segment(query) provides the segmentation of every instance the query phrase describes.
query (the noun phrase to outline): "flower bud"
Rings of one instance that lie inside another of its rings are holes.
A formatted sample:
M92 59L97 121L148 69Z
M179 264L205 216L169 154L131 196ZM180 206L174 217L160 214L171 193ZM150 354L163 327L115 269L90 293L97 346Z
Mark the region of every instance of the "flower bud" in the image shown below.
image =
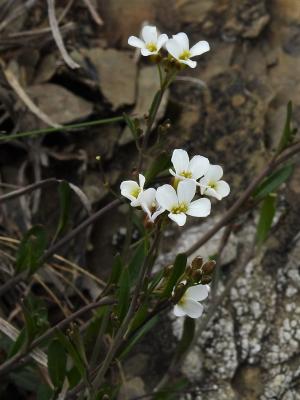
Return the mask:
M174 292L172 300L175 304L181 299L186 290L186 285L182 282L178 284L175 289Z
M216 261L212 260L208 260L210 261L205 262L202 267L201 270L204 275L207 274L212 274L214 272L216 264Z
M192 260L191 265L191 266L193 270L197 270L201 268L203 264L203 258L199 256L198 256Z
M201 284L209 284L212 280L212 275L202 275L201 280Z
M199 283L201 281L202 284L202 277L203 275L200 269L196 270L194 270L192 276L193 279L195 283Z
M164 277L168 277L173 269L173 265L168 265L170 266L165 267L164 272Z

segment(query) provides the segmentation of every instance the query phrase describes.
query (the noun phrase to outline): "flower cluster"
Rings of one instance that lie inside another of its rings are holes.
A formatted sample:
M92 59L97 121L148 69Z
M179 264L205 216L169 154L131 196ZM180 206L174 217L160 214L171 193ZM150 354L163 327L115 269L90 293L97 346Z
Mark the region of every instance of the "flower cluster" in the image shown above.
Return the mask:
M209 196L217 198L219 200L228 195L230 191L229 185L221 179L223 172L222 168L218 165L212 165L207 158L197 155L190 160L187 151L180 149L174 149L171 161L174 169L170 169L170 174L173 175L173 185L169 184L164 184L157 189L151 188L144 189L145 183L145 177L139 173L139 183L131 180L123 181L120 186L121 194L130 200L131 207L141 207L146 214L150 222L154 223L158 216L166 211L168 212L168 217L180 226L184 225L188 216L199 217L206 217L210 214L211 208L211 203L209 199L201 196ZM194 200L198 191L200 197ZM196 190L199 186L199 191Z
M166 49L170 57L177 61L178 63L187 65L192 68L196 68L197 62L190 59L193 57L198 56L210 50L208 42L204 41L200 41L190 48L188 36L183 31L169 38L166 34L158 34L157 28L154 26L146 26L142 29L141 38L134 36L130 36L127 43L132 46L140 49L142 55L144 56L159 55L162 48Z

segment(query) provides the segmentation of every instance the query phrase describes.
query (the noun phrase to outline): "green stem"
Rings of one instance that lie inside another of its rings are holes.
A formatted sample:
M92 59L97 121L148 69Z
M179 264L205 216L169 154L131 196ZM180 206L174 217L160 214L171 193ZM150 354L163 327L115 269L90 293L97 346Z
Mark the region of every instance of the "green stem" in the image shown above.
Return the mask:
M11 135L0 135L0 141L5 141L5 142L25 137L29 137L39 135L51 133L61 131L66 131L83 128L95 126L112 123L124 121L124 116L118 116L120 117L115 117L98 120L81 123L62 126L61 127L51 128L40 129L31 131L23 132Z

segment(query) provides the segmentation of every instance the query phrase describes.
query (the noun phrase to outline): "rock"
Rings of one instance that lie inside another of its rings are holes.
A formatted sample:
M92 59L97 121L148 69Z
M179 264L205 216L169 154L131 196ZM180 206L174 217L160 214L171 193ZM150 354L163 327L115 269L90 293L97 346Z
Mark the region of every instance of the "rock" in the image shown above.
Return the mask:
M204 0L200 1L196 0L175 0L177 10L180 16L181 21L185 23L196 23L198 24L203 22L207 19L207 15L211 10L217 6L214 0Z
M143 116L148 113L150 107L156 93L160 87L158 72L156 67L152 66L148 66L141 69L139 73L136 104L132 112L132 116L140 119L141 126L142 130L146 126ZM160 107L155 120L153 127L155 127L157 122L162 118L165 113L166 108L168 99L168 90L164 96L161 103ZM134 139L130 130L127 126L123 132L119 140L119 145L126 145Z
M132 59L132 52L120 51L113 49L105 49L95 48L89 50L86 54L95 67L98 75L99 85L101 91L106 100L111 104L113 110L126 105L132 105L135 101L135 92L137 68L136 65Z
M269 22L270 20L270 16L267 10L266 4L266 0L241 0L237 2L233 2L231 8L228 13L230 15L227 19L223 28L223 33L228 40L233 40L239 37L250 39L258 37Z
M300 10L299 1L297 0L274 0L273 4L272 5L272 10L275 16L285 22L290 23L295 22L299 22L300 18Z
M145 391L144 384L143 380L139 377L135 377L123 383L119 392L118 396L118 400L124 400L124 399L128 400L132 400L140 396L141 396L145 395Z
M174 2L173 0L165 0L162 2L159 0L129 0L125 2L122 0L112 0L108 1L104 0L98 0L100 12L103 18L109 45L114 45L118 44L124 47L128 47L127 41L129 36L132 35L139 36L143 23L148 23L152 25L157 25L160 30L166 32L171 31L175 32L177 27L179 28L178 22L178 17L175 11Z
M54 84L46 83L44 84L39 84L28 87L26 90L33 102L54 122L60 124L66 124L78 120L86 118L93 112L93 105L87 101L79 97L61 86Z

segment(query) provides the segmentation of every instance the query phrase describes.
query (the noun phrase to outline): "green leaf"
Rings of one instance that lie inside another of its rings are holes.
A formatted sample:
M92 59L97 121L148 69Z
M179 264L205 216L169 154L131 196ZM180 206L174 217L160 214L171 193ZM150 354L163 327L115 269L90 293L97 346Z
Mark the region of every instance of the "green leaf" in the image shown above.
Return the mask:
M118 358L123 358L128 354L138 341L154 327L157 323L159 319L159 317L158 316L154 316L154 317L145 323L136 333L128 342L125 348L122 352Z
M292 128L291 124L293 111L292 103L290 100L287 106L287 110L286 119L284 127L280 141L278 147L278 153L279 153L285 149L290 143L292 139L295 132Z
M153 99L152 103L149 110L149 120L153 118L155 114L156 113L160 103L162 95L163 94L161 90L158 90L155 95Z
M78 371L83 379L86 379L86 369L85 364L76 348L75 348L71 342L68 337L67 337L59 330L56 331L56 336L57 338L65 349L66 353L70 356L74 363L74 364L78 370Z
M33 226L24 236L21 242L17 251L16 258L16 274L26 270L32 274L37 270L40 265L40 260L46 248L47 242L46 233L43 227L39 226Z
M20 332L16 340L12 345L9 350L8 354L8 358L10 358L16 354L21 350L21 348L25 347L26 339L26 331L24 327Z
M133 332L140 327L146 318L148 313L148 303L146 302L140 306L136 312L134 317L130 325L130 332Z
M38 386L37 393L37 400L51 400L54 393L53 391L48 385L44 384Z
M151 293L155 288L161 280L163 277L165 272L163 268L160 272L159 270L156 274L155 273L153 279L151 280L148 289L148 291Z
M187 259L187 258L186 254L178 254L175 260L172 270L162 294L162 298L163 297L169 298L170 297L177 282L184 272L186 267Z
M256 238L257 246L261 246L263 242L267 239L272 223L275 214L276 208L276 197L271 195L268 195L264 200L261 207L259 220L257 228Z
M121 274L122 270L124 267L122 259L120 255L118 253L115 257L113 264L112 269L111 275L109 281L110 284L115 284L119 281Z
M132 119L125 113L123 113L123 116L126 123L132 134L134 139L137 140L138 138L137 130L135 125Z
M128 266L129 278L129 285L132 286L136 280L140 269L142 266L146 256L147 246L145 241L143 240L136 250L133 257Z
M169 169L171 166L171 161L170 157L167 153L163 152L164 153L159 154L153 161L150 166L147 170L145 174L145 176L147 184L152 181L156 178L158 174Z
M118 299L117 308L117 315L120 321L122 321L127 311L129 306L130 294L129 272L127 267L124 267L119 281Z
M260 200L267 196L271 193L277 190L281 184L285 182L290 176L293 170L293 165L289 164L276 171L268 177L265 180L256 190L253 195L256 200Z
M53 339L48 348L48 369L49 375L53 384L57 388L61 388L63 384L66 374L67 358L64 346L63 346L59 340Z
M69 185L66 181L61 181L58 189L59 193L60 211L60 216L58 224L55 235L54 234L53 242L56 242L55 241L60 234L64 231L67 225L69 218L70 213L71 197L71 189Z

